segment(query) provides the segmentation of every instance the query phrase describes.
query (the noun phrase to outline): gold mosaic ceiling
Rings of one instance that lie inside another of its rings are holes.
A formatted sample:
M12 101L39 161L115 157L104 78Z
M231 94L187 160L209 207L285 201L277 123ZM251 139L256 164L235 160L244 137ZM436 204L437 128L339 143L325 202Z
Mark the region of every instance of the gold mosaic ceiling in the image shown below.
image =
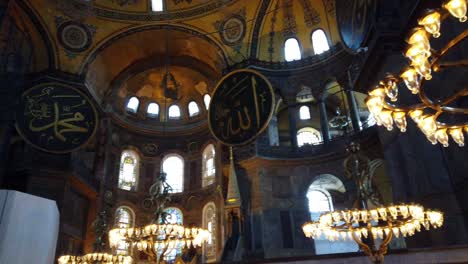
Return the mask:
M11 8L18 10L33 20L28 30L42 36L42 42L39 37L35 46L46 48L35 50L35 53L49 54L47 64L42 56L38 56L32 71L45 70L46 65L56 70L84 77L91 93L98 102L105 96L115 80L129 69L149 58L160 60L170 55L172 61L187 59L183 67L192 64L194 69L208 71L213 82L220 77L223 68L249 58L272 62L284 61L283 49L284 41L291 36L299 40L303 57L313 56L311 33L317 29L323 29L329 39L330 46L340 42L335 17L334 0L165 0L166 9L162 12L150 12L150 0L97 0L93 1L73 0L19 0L10 2ZM170 50L165 49L165 43L168 38ZM143 67L142 71L149 70Z

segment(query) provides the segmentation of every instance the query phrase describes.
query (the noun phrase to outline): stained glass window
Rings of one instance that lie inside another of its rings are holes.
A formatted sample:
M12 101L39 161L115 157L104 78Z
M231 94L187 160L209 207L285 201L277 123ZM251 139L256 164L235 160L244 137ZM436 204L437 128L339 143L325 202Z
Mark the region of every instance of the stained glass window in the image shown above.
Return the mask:
M184 165L184 161L181 157L177 155L172 154L167 156L163 160L162 167L162 171L166 173L166 182L170 185L172 189L172 193L183 192Z
M309 127L308 127L300 129L297 133L297 142L299 147L306 145L314 145L319 144L322 142L322 138L321 133L317 130L313 128Z
M136 191L138 178L139 168L139 158L136 152L131 150L126 150L122 152L120 164L120 170L118 182L118 188L129 191Z
M202 186L204 187L214 183L216 170L215 165L215 150L214 146L211 144L204 149L202 156Z
M316 30L312 33L312 43L315 55L316 54L320 54L328 50L329 50L329 46L327 38L324 31L320 29Z
M195 101L191 101L188 105L189 116L192 117L198 115L200 111L199 112L199 108L196 102Z
M210 233L208 240L204 246L204 255L207 262L214 261L216 260L216 242L217 244L216 236L217 232L216 211L215 203L211 202L206 204L203 210L203 228L207 229Z
M136 97L131 97L128 102L126 106L126 109L128 112L135 113L138 111L139 103L139 99Z
M120 228L129 228L134 226L134 213L129 207L125 206L121 206L116 210L115 217L115 227ZM130 245L124 241L121 241L118 245L116 249L116 253L122 255L128 255L130 250Z
M175 224L182 225L183 223L183 215L180 209L173 207L169 207L165 209L164 208L164 212L168 214L166 218L166 221L170 224ZM182 253L182 247L181 245L174 248L168 248L164 254L164 260L169 263L174 263L176 257ZM162 223L161 219L159 223Z
M285 60L289 62L290 61L296 60L300 60L301 58L301 53L298 41L294 38L290 38L286 40L284 50Z
M307 106L301 106L299 110L299 116L301 120L307 120L311 118L310 113L309 107Z

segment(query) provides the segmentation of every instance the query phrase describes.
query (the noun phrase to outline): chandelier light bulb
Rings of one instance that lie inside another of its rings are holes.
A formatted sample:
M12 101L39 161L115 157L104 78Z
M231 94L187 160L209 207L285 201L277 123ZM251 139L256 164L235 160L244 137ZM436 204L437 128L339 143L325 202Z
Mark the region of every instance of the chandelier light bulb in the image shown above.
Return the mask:
M435 116L431 115L425 117L424 116L422 120L418 125L423 133L427 136L433 136L437 129L436 120Z
M461 147L465 146L464 145L464 137L463 133L462 128L452 128L454 129L450 129L449 132L452 137L453 140Z
M413 68L409 68L399 76L403 79L403 80L406 86L411 92L413 94L418 94L419 92L420 87L421 83L421 75L419 75L417 71Z
M433 35L434 38L439 38L440 36L440 25L441 23L440 18L441 16L439 12L435 11L431 13L422 18L423 19L418 20L418 24L424 27L427 32Z
M467 9L467 5L466 0L449 0L443 7L449 11L451 15L459 19L460 22L466 22L467 20L467 15L466 17Z
M411 45L420 44L420 43L424 45L424 46L428 46L429 48L428 50L430 51L430 44L427 32L424 28L420 27L417 27L412 30L412 31L409 38L407 39L407 43Z
M395 78L391 77L389 78L387 78L384 83L382 83L385 88L385 92L392 102L394 102L398 100L398 87Z
M399 128L401 132L406 132L407 123L406 118L406 113L401 111L396 111L398 112L393 112L393 118L395 125Z
M388 110L382 110L379 115L379 117L382 122L383 126L385 126L387 129L389 131L393 130L393 124L392 111Z
M429 45L425 45L425 44L421 42L419 43L413 44L407 49L405 53L405 57L409 58L412 62L416 62L414 61L417 60L419 56L424 56L422 57L427 58L431 56L430 47Z
M432 79L431 70L431 66L428 59L423 53L412 58L412 65L419 74L423 76L426 80L430 80Z
M447 129L443 128L439 128L435 133L435 136L438 142L444 146L444 147L448 147L449 145L449 138L447 133Z
M431 134L426 134L426 136L427 140L431 142L432 145L436 145L438 142L435 136L435 133Z
M413 110L409 111L409 115L416 124L419 124L422 120L423 114L423 110L417 109L415 110Z

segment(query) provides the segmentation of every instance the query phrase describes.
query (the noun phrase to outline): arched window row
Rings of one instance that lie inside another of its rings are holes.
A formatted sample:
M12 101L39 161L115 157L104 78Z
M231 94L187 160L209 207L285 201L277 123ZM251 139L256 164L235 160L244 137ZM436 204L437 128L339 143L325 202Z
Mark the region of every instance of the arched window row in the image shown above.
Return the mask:
M311 35L311 41L315 56L329 50L330 48L329 44L328 39L325 33L322 29L318 29L313 31ZM287 62L298 60L302 58L300 45L298 40L295 38L289 38L285 41L284 48L284 57Z
M130 97L125 106L125 110L129 113L136 114L139 110L140 103L140 99L135 96ZM147 104L146 109L146 115L150 118L155 118L159 117L160 111L160 105L156 102L152 101ZM172 120L177 120L182 118L182 111L181 107L177 104L171 104L168 109L168 118ZM193 100L188 103L187 108L189 117L194 117L200 115L201 112L199 104ZM203 103L205 107L207 111L211 100L210 94L205 94L203 97Z

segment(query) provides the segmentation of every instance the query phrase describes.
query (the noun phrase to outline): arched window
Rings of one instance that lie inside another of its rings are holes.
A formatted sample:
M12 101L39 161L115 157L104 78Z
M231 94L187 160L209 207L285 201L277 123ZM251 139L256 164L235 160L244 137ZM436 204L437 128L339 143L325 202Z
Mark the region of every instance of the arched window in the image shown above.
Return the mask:
M166 221L169 224L177 224L182 225L183 223L183 214L181 210L175 207L169 207L164 209L164 212L167 214ZM162 221L159 222L162 224Z
M299 112L299 116L301 120L307 120L311 118L310 113L309 107L307 106L301 106Z
M314 51L314 54L320 54L328 50L329 50L329 46L327 38L324 31L320 29L316 30L312 33L312 43Z
M162 166L162 170L166 175L166 182L170 185L172 189L171 193L177 193L183 191L184 169L184 162L181 157L177 155L172 154L167 156L163 160Z
M205 258L205 262L211 262L216 261L216 250L217 240L216 238L217 230L216 207L214 203L210 202L204 206L203 211L203 228L207 229L210 233L208 240L204 245L203 251Z
M319 220L321 214L335 210L334 209L334 205L331 193L335 195L343 195L346 191L345 187L340 179L335 176L328 174L322 174L317 177L308 188L307 195L309 210L311 216L311 220L315 221ZM331 242L323 237L322 238L314 239L315 251L317 255L349 252L354 252L358 251L358 247L356 243L349 241L335 241Z
M131 97L127 103L126 108L127 112L136 113L138 111L139 103L139 99L136 97Z
M216 168L215 167L215 149L212 143L204 149L202 156L202 187L204 187L214 183L215 177Z
M115 227L118 228L130 228L134 226L135 219L135 215L132 209L126 206L122 206L118 208L117 209L115 214L114 223ZM130 245L124 241L120 241L116 249L116 253L120 255L129 255L130 251Z
M311 219L314 221L318 221L318 220L320 216L323 212L328 212L333 210L333 206L332 201L330 195L327 190L323 190L309 189L307 196L309 203L309 211L311 214Z
M297 139L298 147L300 147L306 145L306 144L311 145L316 145L321 143L322 141L322 137L321 132L311 127L301 128L297 133Z
M188 105L189 116L192 117L198 115L200 111L199 110L198 104L194 101L191 101Z
M176 105L173 105L169 107L168 113L169 119L180 119L181 115L180 107Z
M153 118L158 116L159 114L159 105L157 103L151 102L153 103L148 104L147 110L147 114L149 117L153 117Z
M208 94L205 94L203 97L204 103L207 110L208 110L210 104L211 98L212 97Z
M153 12L159 12L164 11L164 5L163 0L151 0L151 7Z
M285 60L289 62L290 61L296 60L300 60L301 58L301 53L298 41L294 38L290 38L286 40L284 50Z
M139 176L139 159L138 154L134 151L130 150L126 150L122 152L120 163L120 169L118 183L118 188L129 191L136 191L137 188L137 184Z
M169 207L163 210L167 214L166 221L169 224L175 224L182 225L183 223L183 215L181 210L177 208L173 207ZM176 247L172 248L168 248L164 254L164 260L170 263L171 263L176 259L177 255L181 254L182 252L182 246L183 245L179 244ZM160 219L160 224L164 224L163 223Z

